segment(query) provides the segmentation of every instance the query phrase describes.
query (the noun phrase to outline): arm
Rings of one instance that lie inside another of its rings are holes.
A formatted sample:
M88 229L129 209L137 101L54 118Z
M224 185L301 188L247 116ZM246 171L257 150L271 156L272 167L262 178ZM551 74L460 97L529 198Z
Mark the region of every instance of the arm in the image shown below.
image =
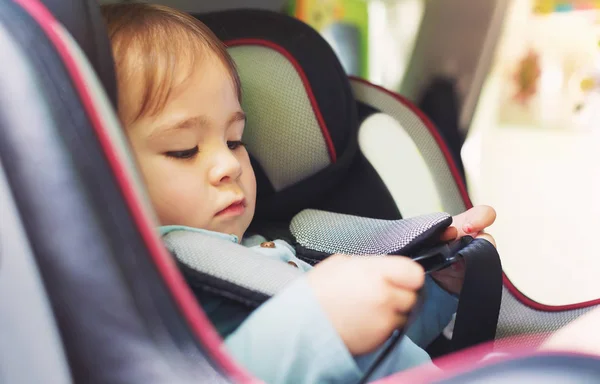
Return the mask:
M229 352L244 366L255 375L268 383L307 383L326 382L337 383L356 382L379 354L383 347L378 348L375 352L353 358L322 310L305 279L301 278L255 311L235 332L225 339L225 344ZM408 332L421 343L427 344L437 336L447 324L456 309L456 299L438 286L433 280L427 279L425 288L428 296L423 308L424 312L415 321ZM373 378L382 377L431 361L428 354L408 337L404 337L393 353L377 370Z
M370 381L377 380L396 373L428 363L428 369L438 369L435 365L431 363L431 359L428 353L418 346L409 338L404 336L383 362L379 365L370 378ZM366 372L371 366L380 353L387 345L387 343L374 352L363 356L356 357L356 362L361 371Z
M354 360L322 310L305 278L301 278L261 306L248 317L237 330L225 339L225 346L238 362L255 375L267 383L345 383L358 381L361 373Z
M432 278L428 276L425 281L425 301L419 315L407 330L406 335L419 346L423 348L427 347L443 330L449 323L458 306L458 301L457 297L449 293L440 287Z
M429 355L423 349L433 341L444 329L457 309L457 298L438 286L431 277L427 277L424 285L425 295L425 301L420 313L413 323L408 328L405 336L372 375L370 380L376 380L401 371L431 362ZM385 347L387 343L376 351L356 358L356 362L360 370L364 372L370 367L379 354ZM430 369L436 369L435 365L429 364Z

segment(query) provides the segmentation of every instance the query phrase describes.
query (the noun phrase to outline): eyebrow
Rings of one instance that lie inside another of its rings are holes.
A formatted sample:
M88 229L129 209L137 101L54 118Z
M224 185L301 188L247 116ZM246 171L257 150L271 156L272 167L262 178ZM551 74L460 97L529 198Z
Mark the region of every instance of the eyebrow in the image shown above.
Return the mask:
M197 127L201 128L208 125L209 121L207 117L203 115L199 115L182 120L173 124L166 124L161 126L154 130L149 136L150 137L161 135L174 131L177 131ZM227 127L239 121L246 121L246 117L245 113L241 111L236 111L238 112L233 113L227 122Z
M208 124L208 119L204 116L197 116L184 119L173 124L164 124L151 131L148 137L150 138L163 135L171 132L176 131L187 129L195 127L202 127Z
M244 121L245 123L247 119L245 113L241 111L237 111L231 116L227 124L228 126L234 123L240 121Z

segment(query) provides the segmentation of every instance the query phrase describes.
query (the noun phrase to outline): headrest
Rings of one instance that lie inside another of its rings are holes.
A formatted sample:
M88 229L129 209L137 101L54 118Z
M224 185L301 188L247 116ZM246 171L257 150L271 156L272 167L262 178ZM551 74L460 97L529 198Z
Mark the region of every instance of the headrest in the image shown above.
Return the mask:
M117 90L113 56L106 28L101 16L97 0L39 0L67 30L75 40L87 57L103 85L112 104L116 109L117 103Z
M329 44L311 27L289 16L262 10L234 10L195 16L210 28L227 46L239 70L243 91L242 104L249 117L244 138L254 162L258 183L257 219L289 218L302 209L312 205L316 199L332 188L343 177L357 149L357 134L358 124L355 102L347 76Z

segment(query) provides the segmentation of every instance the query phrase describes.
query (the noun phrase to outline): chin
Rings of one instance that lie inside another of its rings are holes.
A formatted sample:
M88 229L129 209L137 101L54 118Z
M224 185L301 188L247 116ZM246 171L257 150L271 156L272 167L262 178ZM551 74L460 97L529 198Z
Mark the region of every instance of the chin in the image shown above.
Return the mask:
M244 233L245 232L241 232L232 228L224 228L222 229L213 229L213 231L223 233L229 235L234 235L238 237L240 243L243 237Z

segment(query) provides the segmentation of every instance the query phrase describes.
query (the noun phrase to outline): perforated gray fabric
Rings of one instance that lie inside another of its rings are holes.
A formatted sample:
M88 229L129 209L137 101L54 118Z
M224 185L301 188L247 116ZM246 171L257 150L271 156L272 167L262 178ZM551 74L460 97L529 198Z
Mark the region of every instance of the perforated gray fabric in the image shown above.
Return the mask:
M495 347L501 347L505 345L510 346L513 342L509 339L503 340L503 338L522 335L532 335L524 340L523 345L534 347L544 340L548 333L555 331L589 311L598 306L566 311L554 312L540 311L527 307L514 297L506 287L503 288L502 302L497 329Z
M446 213L436 213L403 220L387 220L373 219L309 209L301 212L293 218L289 229L300 245L312 250L329 253L340 253L352 255L382 255L400 252L421 235L451 218Z
M194 270L207 274L219 280L227 282L270 296L274 295L296 278L302 275L301 271L287 264L258 253L240 245L200 233L188 231L173 231L162 237L166 246L175 256L178 260Z
M259 46L241 46L230 48L229 52L235 61L239 71L243 90L243 108L249 117L243 138L250 153L257 159L276 191L280 191L316 173L331 164L330 156L320 127L302 81L292 64L280 53L272 49Z
M442 203L442 210L453 215L463 212L466 208L465 204L442 151L432 135L426 126L416 113L404 105L392 96L377 88L354 79L350 79L351 84L356 100L375 108L397 120L409 135L421 153L431 172Z

